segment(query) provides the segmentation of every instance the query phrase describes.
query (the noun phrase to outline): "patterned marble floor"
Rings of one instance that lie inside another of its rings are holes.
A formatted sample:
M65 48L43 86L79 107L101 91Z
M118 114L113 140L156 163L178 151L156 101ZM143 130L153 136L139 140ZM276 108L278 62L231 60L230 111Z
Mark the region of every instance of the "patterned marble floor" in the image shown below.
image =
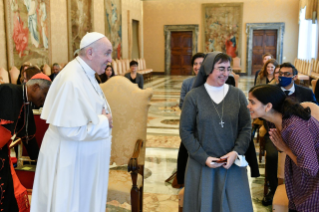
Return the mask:
M145 84L145 88L153 88L153 95L149 112L147 130L147 134L145 170L148 173L145 179L144 192L144 212L150 212L165 211L178 212L178 199L177 195L180 190L172 188L170 184L164 182L176 169L178 149L180 142L178 127L179 127L179 117L181 112L179 108L179 103L180 91L182 83L187 77L179 76L154 76L153 79ZM261 201L263 196L264 172L264 168L259 168L262 176L258 178L249 178L250 188L252 196L253 207L255 212L268 212L272 211L271 206L267 207L262 206ZM115 211L126 212L131 210L129 204L120 204L115 201L108 203L106 211L111 212ZM239 88L244 92L247 97L248 91L253 85L253 78L249 77L241 77L239 83ZM259 167L264 167L263 162Z

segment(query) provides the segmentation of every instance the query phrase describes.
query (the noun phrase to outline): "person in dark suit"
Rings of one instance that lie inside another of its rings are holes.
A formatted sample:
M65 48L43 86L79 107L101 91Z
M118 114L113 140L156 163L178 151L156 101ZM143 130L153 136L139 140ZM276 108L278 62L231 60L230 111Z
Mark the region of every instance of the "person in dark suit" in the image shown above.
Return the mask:
M56 76L57 76L61 69L59 64L58 63L55 63L52 65L52 69L53 73L49 76L51 80L52 82Z
M133 60L130 63L130 72L125 74L126 79L127 78L133 83L137 84L140 89L143 89L144 80L142 75L138 73L137 74L138 62Z
M267 53L266 53L262 56L263 60L263 65L269 60L275 58L271 55L273 54ZM255 74L254 85L256 85L256 82L258 75L259 74L261 70L258 70Z
M297 78L298 72L296 68L290 63L284 63L280 65L279 76L279 84L275 86L280 86L284 93L291 98L300 103L305 101L312 102L318 104L314 94L311 89L295 84L294 82ZM263 205L271 205L272 203L273 196L277 187L278 183L277 175L278 155L278 150L271 141L268 132L265 136L265 149L267 153L266 156L266 164L265 166L267 174L267 178L269 182L270 191L262 200ZM272 124L268 123L265 127L267 128L267 133L269 130L269 128L272 128Z

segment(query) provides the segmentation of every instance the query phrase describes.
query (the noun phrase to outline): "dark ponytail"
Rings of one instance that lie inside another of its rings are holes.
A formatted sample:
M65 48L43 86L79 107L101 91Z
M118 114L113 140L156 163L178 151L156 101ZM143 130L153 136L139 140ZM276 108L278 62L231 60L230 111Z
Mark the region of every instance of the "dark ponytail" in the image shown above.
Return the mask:
M311 111L309 107L307 107L305 108L291 98L287 97L284 101L282 105L281 111L283 120L291 117L291 115L295 115L303 119L304 120L309 120L311 117Z
M282 118L285 119L290 118L292 114L293 115L297 116L305 120L309 120L311 116L311 111L309 107L305 108L291 98L286 96L279 86L274 85L270 85L264 84L266 85L260 85L252 87L249 92L263 104L266 105L267 103L271 103L273 107L274 110L282 114Z

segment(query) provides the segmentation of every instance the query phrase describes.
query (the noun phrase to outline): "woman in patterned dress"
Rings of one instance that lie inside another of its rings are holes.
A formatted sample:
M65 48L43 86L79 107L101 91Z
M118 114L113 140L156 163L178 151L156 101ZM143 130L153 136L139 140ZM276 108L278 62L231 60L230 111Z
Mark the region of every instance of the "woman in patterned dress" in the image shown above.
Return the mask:
M285 94L280 87L272 85L261 85L252 88L249 92L249 103L248 107L252 118L262 118L270 122L275 124L276 128L269 130L270 138L279 151L283 151L287 154L285 164L285 181L286 189L289 201L289 212L310 212L319 211L319 125L319 121L312 117L309 108L304 108L299 104L295 102L290 98L286 98Z

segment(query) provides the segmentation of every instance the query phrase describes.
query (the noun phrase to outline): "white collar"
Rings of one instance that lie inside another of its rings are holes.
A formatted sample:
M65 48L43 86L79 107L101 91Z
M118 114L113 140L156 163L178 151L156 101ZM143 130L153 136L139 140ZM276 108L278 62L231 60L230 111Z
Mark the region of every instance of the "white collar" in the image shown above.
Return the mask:
M289 94L287 95L290 95L294 93L295 91L295 87L294 82L292 86L289 90L288 88L288 90L283 87L281 87L282 91L289 91Z
M227 88L227 84L223 84L225 85L219 87L213 86L210 85L206 82L204 85L207 90L212 91L219 91L223 90L226 85Z
M76 59L80 64L83 68L87 75L91 77L95 77L95 73L96 73L83 59L78 56L77 55Z

